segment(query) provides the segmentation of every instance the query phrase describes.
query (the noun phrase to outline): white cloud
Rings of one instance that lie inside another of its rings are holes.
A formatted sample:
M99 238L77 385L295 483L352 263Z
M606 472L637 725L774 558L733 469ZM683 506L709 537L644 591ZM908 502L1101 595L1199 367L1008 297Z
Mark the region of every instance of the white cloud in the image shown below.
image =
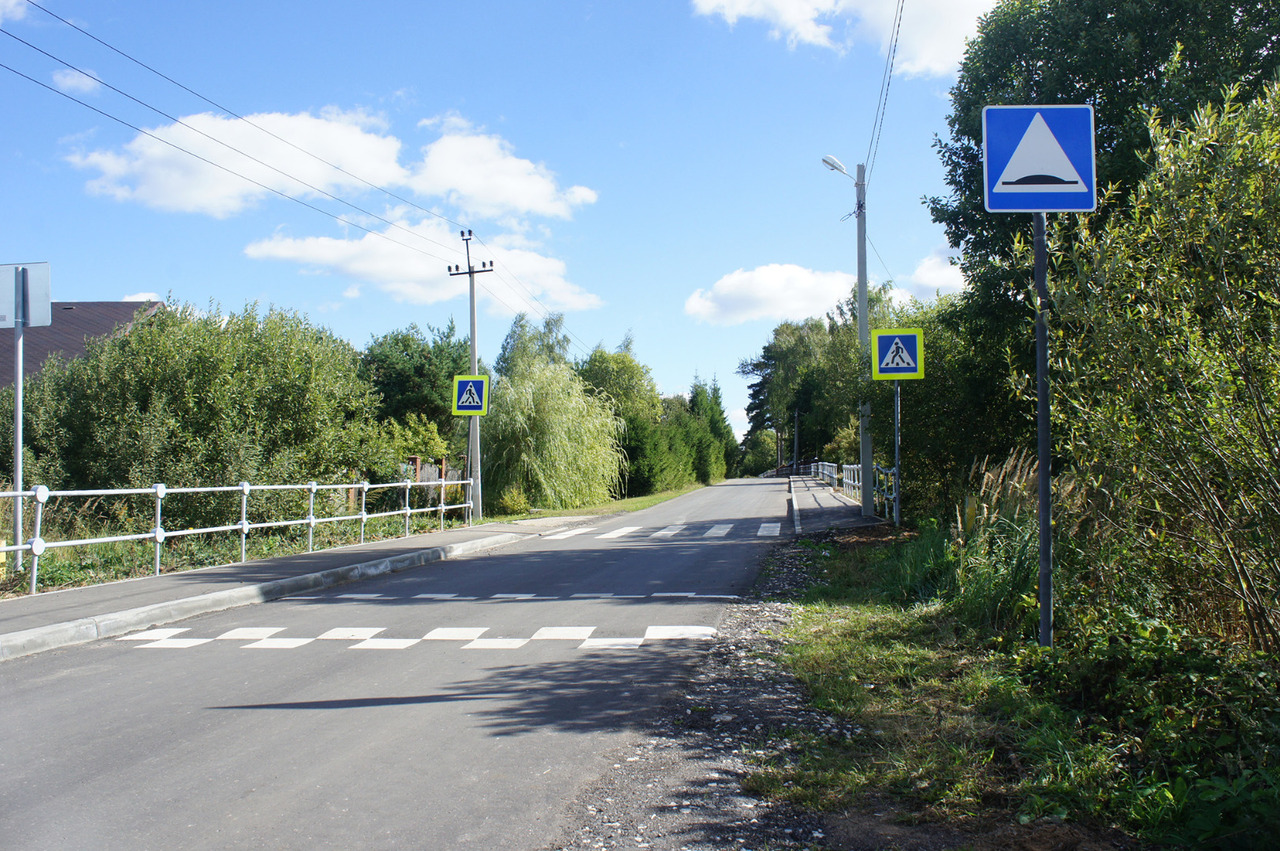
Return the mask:
M89 185L90 191L122 200L132 200L160 210L203 213L223 219L240 212L275 192L314 197L316 192L303 186L301 181L331 194L364 187L361 182L319 160L323 159L380 186L402 181L404 173L398 164L399 140L368 130L373 123L364 112L329 112L325 115L268 113L251 116L245 121L207 114L187 116L182 123L153 129L152 136L139 135L118 151L98 151L70 156L72 164L101 172ZM261 126L277 137L289 140L296 148L260 131ZM310 151L315 157L302 153L298 148Z
M698 320L717 325L733 325L760 319L781 320L797 320L823 315L848 296L857 282L854 276L840 272L819 272L790 264L772 264L749 270L740 269L721 278L708 290L697 289L685 302L685 312Z
M0 0L0 23L10 20L16 20L24 17L28 7L26 0Z
M922 301L934 298L939 294L948 294L958 292L964 287L964 280L960 267L951 263L954 253L945 246L936 250L918 263L908 281L909 291Z
M433 243L453 244L458 241L452 225L437 218L416 223L398 222L402 229L388 230L387 237L370 232L354 238L322 237L291 237L280 234L248 245L246 255L255 259L288 261L302 265L306 271L336 274L370 283L399 303L430 304L468 296L469 286L467 276L449 276L446 261L422 254L439 250ZM494 244L483 250L473 243L473 262L478 266L492 258L498 271L478 276L477 297L495 314L510 315L518 311L581 310L600 306L600 299L568 281L564 262L527 248L509 249ZM350 285L342 293L347 298L362 297L359 285Z
M92 71L86 72L66 68L53 71L53 84L61 91L73 94L86 94L94 92L101 88L101 84Z
M850 49L854 40L877 43L882 54L890 43L896 4L887 0L692 0L695 11L706 16L719 15L731 26L743 18L759 20L769 25L772 38L785 38L791 48L803 44L843 51ZM966 39L975 35L978 18L995 6L995 0L911 0L904 5L897 58L897 70L908 75L944 76L953 73L962 58ZM852 31L852 36L836 35L836 25Z
M163 300L160 295L154 292L142 292L123 296L122 301L131 302L137 301L138 302L159 301Z
M596 202L596 193L587 187L573 186L561 191L552 172L543 165L514 156L512 145L498 136L479 132L466 121L454 115L427 124L439 124L443 130L441 137L423 149L423 158L410 181L411 187L423 195L443 197L470 216L494 219L513 213L568 218L575 207Z
M366 112L326 109L317 114L259 114L242 121L203 113L138 136L120 148L79 153L68 158L74 165L99 172L88 184L89 191L167 211L202 213L223 219L235 215L278 193L302 199L369 230L346 237L278 234L248 244L246 254L252 258L283 260L302 265L304 274L336 274L374 285L396 299L424 305L465 295L466 279L450 278L444 269L459 246L454 224L421 215L409 201L379 216L372 213L383 205L355 200L373 195L370 183L419 200L422 205L443 201L455 218L491 218L487 259L497 260L499 272L484 279L492 311L584 310L601 305L599 298L569 282L564 263L542 252L547 230L536 218L568 218L576 207L596 201L596 192L584 186L561 187L548 167L516 156L506 139L480 131L460 116L449 115L420 123L439 134L416 163L401 165L402 141L386 133L383 120ZM321 196L323 192L349 199L371 213L365 214ZM360 297L359 284L345 288L347 299ZM219 168L185 153L181 147L225 168ZM200 134L225 141L234 151Z

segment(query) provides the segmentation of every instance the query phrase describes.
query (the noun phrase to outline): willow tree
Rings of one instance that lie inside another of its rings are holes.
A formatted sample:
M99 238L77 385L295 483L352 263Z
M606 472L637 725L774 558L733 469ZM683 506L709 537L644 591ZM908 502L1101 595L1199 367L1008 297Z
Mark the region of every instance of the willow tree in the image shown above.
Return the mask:
M571 508L603 502L621 493L622 448L620 443L623 426L607 398L593 394L568 364L527 359L513 373L496 377L485 422L482 458L486 497L497 508L511 510L525 504L545 508Z

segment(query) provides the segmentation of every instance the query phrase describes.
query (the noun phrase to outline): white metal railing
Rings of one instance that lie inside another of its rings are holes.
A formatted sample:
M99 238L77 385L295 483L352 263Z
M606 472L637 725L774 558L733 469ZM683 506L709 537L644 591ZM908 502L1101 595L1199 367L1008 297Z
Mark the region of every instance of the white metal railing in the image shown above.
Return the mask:
M895 525L900 525L899 473L896 468L886 468L875 465L874 498L877 508L877 514L883 506L883 516L889 517L891 510Z
M856 500L861 499L861 465L841 465L841 487L842 491L845 496Z
M367 523L373 519L400 515L404 516L404 536L410 535L410 518L416 514L437 512L443 530L446 510L465 510L467 525L472 522L471 479L416 482L410 480L381 484L363 482L335 484L255 485L245 482L233 486L173 488L161 483L147 488L55 491L41 485L22 492L0 491L0 500L35 500L32 537L23 543L0 546L0 553L32 553L30 592L36 593L40 557L50 549L130 541L152 541L154 545L154 572L160 574L163 543L168 539L201 534L239 532L241 561L247 561L247 539L250 531L306 525L308 529L308 552L314 551L314 530L320 524L360 520L360 543L364 543ZM147 532L78 539L48 540L42 537L45 507L50 499L137 496L151 495L154 500L154 526ZM238 522L210 527L168 530L163 527L163 500L171 494L240 493L240 517ZM251 494L272 491L304 491L308 493L307 515L299 518L257 522L249 521L249 498ZM317 517L315 513L317 492L345 490L360 492L360 512ZM369 513L367 503L369 491L404 489L403 506L391 510ZM437 505L413 508L411 496L415 488L428 492L432 488L440 488ZM466 501L451 505L445 504L446 489L450 487L465 487Z
M813 466L813 475L820 479L833 488L838 487L838 466L833 463L820 462Z

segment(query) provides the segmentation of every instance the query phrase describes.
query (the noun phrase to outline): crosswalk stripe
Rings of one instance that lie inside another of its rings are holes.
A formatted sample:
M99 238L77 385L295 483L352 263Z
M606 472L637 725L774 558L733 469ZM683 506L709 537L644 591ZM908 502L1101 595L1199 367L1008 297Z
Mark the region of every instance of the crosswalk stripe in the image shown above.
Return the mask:
M371 639L379 633L385 631L385 628L334 628L319 636L317 640L355 640L359 641Z
M352 645L351 649L404 649L419 643L420 639L371 638Z
M555 534L545 536L549 540L560 540L565 539L589 532L595 531L597 527L581 527L563 531Z
M461 640L468 641L477 639L489 629L477 627L473 628L437 628L432 630L424 636L424 640Z
M640 529L642 527L636 526L626 526L598 536L598 539L615 539L627 535Z
M239 628L233 629L216 637L216 640L257 640L269 638L275 634L284 630L284 628L263 628L255 627L253 628Z
M571 639L583 640L588 639L597 627L542 627L534 633L531 640L552 639Z
M714 526L705 533L703 537L723 537L727 535L729 531L733 528L733 524L719 524Z
M667 537L671 537L677 534L687 527L684 525L670 525L652 534L650 537L654 538Z
M245 644L243 649L294 649L316 640L312 638L266 638L246 645Z
M774 537L780 535L781 523L762 523L757 533L757 537Z
M496 638L487 639L483 638L479 638L465 645L461 649L519 649L528 643L529 639L518 639Z
M717 633L713 627L691 626L648 626L644 636L645 640L695 639L704 640L713 639Z

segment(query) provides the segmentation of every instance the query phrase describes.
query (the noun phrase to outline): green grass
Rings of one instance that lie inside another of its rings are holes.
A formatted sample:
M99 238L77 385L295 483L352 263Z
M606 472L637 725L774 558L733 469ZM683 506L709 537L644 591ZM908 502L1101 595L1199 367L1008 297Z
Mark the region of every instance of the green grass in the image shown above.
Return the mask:
M758 764L746 783L750 791L820 810L836 811L855 806L868 795L891 795L916 819L959 820L980 816L1030 819L1071 814L1081 818L1106 820L1101 793L1117 776L1117 763L1105 749L1078 740L1069 716L1022 685L1013 657L988 651L940 602L906 602L902 578L918 590L935 585L934 542L927 537L914 548L868 538L847 549L829 543L809 548L822 582L811 590L792 625L783 662L806 686L815 704L843 722L850 735L824 736L795 731L781 755Z

